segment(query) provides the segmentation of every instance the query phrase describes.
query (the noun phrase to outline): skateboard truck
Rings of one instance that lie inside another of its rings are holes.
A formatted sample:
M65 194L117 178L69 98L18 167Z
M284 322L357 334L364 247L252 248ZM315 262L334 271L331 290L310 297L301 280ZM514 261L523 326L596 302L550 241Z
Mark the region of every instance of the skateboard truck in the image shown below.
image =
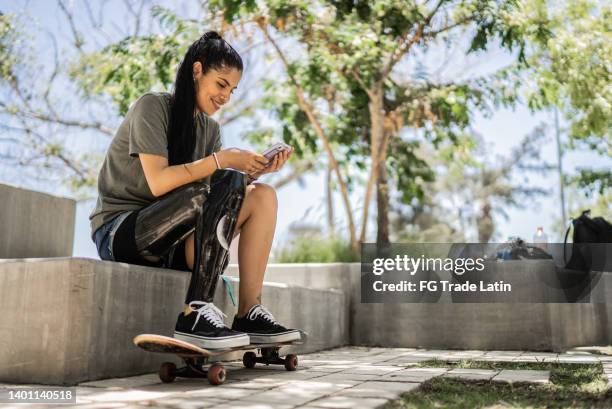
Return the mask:
M165 383L172 383L177 377L192 378L208 378L210 385L219 385L225 382L226 376L226 371L224 367L221 363L213 363L208 369L204 369L204 367L207 363L208 359L204 357L183 357L183 359L185 366L177 368L175 364L171 362L164 362L160 367L158 374L161 381Z
M282 358L280 357L279 352L280 347L263 347L259 349L261 356L257 356L256 352L249 351L244 353L243 358L243 363L245 367L251 369L255 367L256 363L260 363L268 365L273 364L280 365L284 365L287 371L295 371L298 365L298 357L293 354L289 354Z

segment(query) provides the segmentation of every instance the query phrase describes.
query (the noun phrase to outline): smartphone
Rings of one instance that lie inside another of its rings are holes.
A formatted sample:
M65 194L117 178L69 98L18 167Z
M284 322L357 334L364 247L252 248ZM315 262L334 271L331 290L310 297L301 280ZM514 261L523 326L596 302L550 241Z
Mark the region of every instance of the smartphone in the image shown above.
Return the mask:
M286 150L291 150L290 146L282 142L279 142L274 144L263 152L263 156L270 161L268 165L270 165L275 156L279 153Z

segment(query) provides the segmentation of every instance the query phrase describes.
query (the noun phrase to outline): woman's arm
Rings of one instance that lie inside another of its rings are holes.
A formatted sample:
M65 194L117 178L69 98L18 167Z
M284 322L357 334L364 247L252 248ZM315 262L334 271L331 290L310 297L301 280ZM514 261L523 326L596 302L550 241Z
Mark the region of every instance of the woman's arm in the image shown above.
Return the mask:
M139 156L147 183L152 193L156 197L161 196L179 187L189 183L206 177L212 174L217 168L215 161L212 155L190 163L178 165L169 166L167 158L158 155L150 154L140 154Z
M167 158L159 155L141 153L139 156L147 183L152 193L156 197L161 196L177 188L186 184L206 177L212 174L218 168L213 155L185 164L169 166ZM252 152L234 148L230 148L216 153L221 168L230 167L244 172L251 173L264 170L268 160L262 155Z

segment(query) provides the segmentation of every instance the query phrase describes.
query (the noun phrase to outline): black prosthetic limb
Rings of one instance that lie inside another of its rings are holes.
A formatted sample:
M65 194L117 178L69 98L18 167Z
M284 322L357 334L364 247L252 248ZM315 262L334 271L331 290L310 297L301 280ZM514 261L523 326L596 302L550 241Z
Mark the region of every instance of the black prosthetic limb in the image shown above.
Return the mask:
M135 242L138 253L142 256L165 256L180 242L193 232L202 208L207 198L210 188L205 182L193 182L177 189L164 196L157 201L139 211L136 216L134 229L135 235Z
M195 248L196 252L193 272L186 298L186 303L196 300L211 302L213 298L219 276L227 265L229 253L229 246L233 237L240 210L246 194L246 175L241 172L233 170L218 170L213 175L209 194L196 221L195 234Z

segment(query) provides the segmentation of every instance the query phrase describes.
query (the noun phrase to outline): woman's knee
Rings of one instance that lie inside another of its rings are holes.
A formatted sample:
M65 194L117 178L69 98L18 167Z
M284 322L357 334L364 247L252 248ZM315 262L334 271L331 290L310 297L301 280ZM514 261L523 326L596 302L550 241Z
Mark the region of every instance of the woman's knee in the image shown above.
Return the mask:
M249 186L250 191L247 195L247 199L250 195L251 199L249 200L257 202L258 206L264 206L268 209L273 209L275 212L277 208L277 196L276 191L273 186L265 183L256 183Z

